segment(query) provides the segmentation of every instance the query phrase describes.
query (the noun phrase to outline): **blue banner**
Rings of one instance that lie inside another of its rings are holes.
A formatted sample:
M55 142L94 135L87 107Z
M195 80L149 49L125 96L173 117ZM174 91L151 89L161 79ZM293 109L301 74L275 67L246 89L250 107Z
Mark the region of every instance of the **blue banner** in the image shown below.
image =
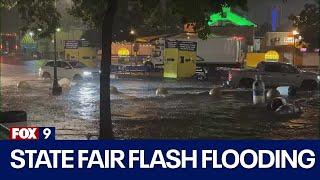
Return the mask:
M0 179L30 179L34 178L67 179L154 179L205 179L209 178L224 179L303 179L316 179L320 176L318 157L320 154L319 149L320 141L194 141L153 141L148 140L144 141L0 141Z

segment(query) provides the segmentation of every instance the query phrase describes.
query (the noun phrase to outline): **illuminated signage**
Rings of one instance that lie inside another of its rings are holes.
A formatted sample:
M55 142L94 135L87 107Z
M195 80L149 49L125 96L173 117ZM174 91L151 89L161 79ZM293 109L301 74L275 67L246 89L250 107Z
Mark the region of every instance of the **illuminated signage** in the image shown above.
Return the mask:
M80 47L89 47L89 42L85 40L66 40L65 43L65 49L78 49Z
M219 23L220 22L229 22L237 26L251 26L256 27L258 26L249 20L232 12L230 8L231 7L223 7L222 10L222 12L216 13L211 15L208 24L209 26L213 26Z
M279 53L276 51L271 51L273 50L269 51L265 54L265 59L268 61L278 61L280 58Z
M294 37L285 37L284 39L284 43L288 45L293 45L294 43Z
M118 56L123 57L129 56L130 55L130 51L126 48L120 48L118 51Z

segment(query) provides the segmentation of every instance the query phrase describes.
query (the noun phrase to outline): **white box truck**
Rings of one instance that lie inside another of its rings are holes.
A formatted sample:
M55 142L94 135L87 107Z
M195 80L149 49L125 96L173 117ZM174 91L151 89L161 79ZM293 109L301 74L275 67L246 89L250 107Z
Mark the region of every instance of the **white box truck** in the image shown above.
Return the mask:
M207 67L205 66L216 67L239 67L243 64L244 60L244 49L243 51L244 44L242 39L241 38L233 37L213 37L215 38L210 38L206 40L197 39L198 44L197 51L198 62L198 66Z
M244 62L244 55L245 57L244 50L245 44L243 38L239 37L210 37L205 40L198 38L196 34L185 34L179 35L172 37L167 38L171 40L188 41L193 41L197 42L197 66L202 67L240 67ZM154 67L161 67L163 64L165 39L159 39L156 43L155 51L145 62L145 64L151 65Z

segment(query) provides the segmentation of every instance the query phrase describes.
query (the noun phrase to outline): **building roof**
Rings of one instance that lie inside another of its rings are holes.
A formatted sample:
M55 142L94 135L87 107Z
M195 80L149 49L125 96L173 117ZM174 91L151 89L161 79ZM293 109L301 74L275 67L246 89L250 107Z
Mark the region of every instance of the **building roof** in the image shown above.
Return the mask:
M230 7L223 7L222 10L222 12L215 13L210 16L210 19L208 23L209 26L213 26L217 25L222 22L229 23L233 24L237 26L248 26L257 27L257 25L251 21L231 11Z

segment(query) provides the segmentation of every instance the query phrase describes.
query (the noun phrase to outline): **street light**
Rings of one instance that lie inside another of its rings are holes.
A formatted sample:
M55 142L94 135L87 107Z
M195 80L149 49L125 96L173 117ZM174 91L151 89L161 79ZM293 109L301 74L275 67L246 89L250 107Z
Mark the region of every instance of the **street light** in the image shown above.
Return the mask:
M59 86L57 76L57 58L56 41L56 32L60 32L61 30L60 28L56 28L55 32L54 33L54 78L53 82L52 95L57 96L62 94L62 88Z
M292 64L294 65L295 63L296 49L296 37L300 34L298 30L294 30L292 31L293 37L293 60Z
M134 36L133 37L133 41L134 41L132 45L131 46L131 55L133 55L134 47L136 44L136 33L134 29L131 29L130 31L130 35ZM137 55L137 53L134 54Z
M33 31L30 31L28 34L29 34L30 37L31 37L32 40L35 40L33 38L35 34L34 33ZM34 53L34 48L32 48L32 50L31 50L31 55L33 56ZM35 47L38 48L38 47ZM37 46L38 46L38 45Z
M296 30L293 30L292 33L294 36L301 34Z
M34 36L34 32L30 31L29 34L32 38Z

